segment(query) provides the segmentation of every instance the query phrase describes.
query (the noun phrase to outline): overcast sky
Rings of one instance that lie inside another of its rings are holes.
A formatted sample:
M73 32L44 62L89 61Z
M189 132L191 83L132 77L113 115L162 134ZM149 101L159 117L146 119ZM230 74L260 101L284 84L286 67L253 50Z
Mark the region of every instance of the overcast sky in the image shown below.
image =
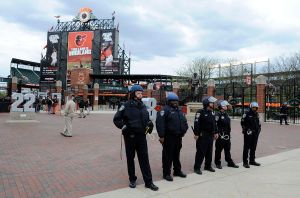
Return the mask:
M111 18L111 12L116 11L116 23L119 22L120 36L120 46L124 43L127 51L131 51L132 59L131 73L148 74L152 73L161 74L175 74L175 70L196 57L203 56L209 56L221 58L234 58L240 60L258 60L276 57L283 54L288 55L294 52L298 52L300 48L300 11L300 0L250 0L246 1L236 0L131 0L111 0L107 1L95 0L70 0L66 1L60 0L8 0L0 2L0 37L2 41L0 47L0 76L8 76L11 57L39 62L41 51L47 40L47 30L56 23L55 15L61 15L61 21L69 21L79 12L80 7L90 7L97 18Z

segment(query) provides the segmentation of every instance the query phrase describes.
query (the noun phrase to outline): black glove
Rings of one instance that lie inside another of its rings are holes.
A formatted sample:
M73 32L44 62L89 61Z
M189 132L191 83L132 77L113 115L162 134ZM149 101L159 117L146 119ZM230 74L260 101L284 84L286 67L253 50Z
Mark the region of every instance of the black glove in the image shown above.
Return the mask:
M150 135L152 133L154 126L153 122L150 120L149 120L147 124L145 134L149 133Z

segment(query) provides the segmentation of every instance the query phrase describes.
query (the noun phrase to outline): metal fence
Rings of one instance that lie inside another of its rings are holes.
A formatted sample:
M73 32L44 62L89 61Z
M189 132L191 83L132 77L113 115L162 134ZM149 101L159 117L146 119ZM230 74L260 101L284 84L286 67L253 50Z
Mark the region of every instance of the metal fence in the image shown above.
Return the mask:
M265 110L265 121L268 122L279 122L280 120L280 109L283 103L286 102L288 106L288 122L291 123L296 124L300 124L300 84L297 79L298 78L292 78L276 84L270 84L266 86L265 93L265 103L266 101Z
M233 118L242 116L247 110L248 112L250 102L255 101L256 101L256 86L253 82L253 84L248 86L242 83L236 82L231 82L233 83L225 84L218 84L216 87L216 96L218 99L222 99L226 100L231 104L232 108L228 110L228 114Z

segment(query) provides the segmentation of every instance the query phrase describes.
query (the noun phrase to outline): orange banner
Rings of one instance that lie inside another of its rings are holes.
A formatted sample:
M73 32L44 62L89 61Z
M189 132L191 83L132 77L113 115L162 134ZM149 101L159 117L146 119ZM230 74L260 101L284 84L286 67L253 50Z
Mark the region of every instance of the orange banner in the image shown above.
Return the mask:
M67 66L68 70L72 70L71 69L83 67L84 68L91 68L92 52L92 43L94 32L92 31L83 31L81 32L70 32L68 38L68 61Z

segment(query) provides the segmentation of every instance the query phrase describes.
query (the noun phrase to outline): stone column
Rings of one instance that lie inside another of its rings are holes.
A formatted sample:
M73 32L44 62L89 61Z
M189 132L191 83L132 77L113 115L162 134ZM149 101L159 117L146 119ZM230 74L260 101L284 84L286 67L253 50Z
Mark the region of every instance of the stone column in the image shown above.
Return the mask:
M99 85L100 84L96 83L94 85L94 93L93 104L93 108L94 112L95 110L99 110L99 104L98 106L99 98Z
M259 104L258 113L260 114L260 118L262 119L264 118L265 108L265 90L266 82L267 78L265 76L261 75L260 75L256 78L257 90L257 97L256 95L258 106Z
M151 98L152 96L153 87L153 83L149 83L147 87L147 98Z
M56 93L61 93L62 89L62 83L59 79L57 82L56 80Z
M77 96L79 91L79 89L77 85L74 87L74 95Z
M56 80L56 93L62 93L62 83L59 79L57 82ZM54 108L54 112L56 113L59 113L60 115L61 107L61 99L62 99L61 97L58 101L58 106L57 104ZM62 98L62 95L61 96Z
M16 77L12 77L12 81L11 88L12 92L17 92L17 90L18 78Z
M83 99L86 100L87 100L88 94L88 87L89 86L85 85L83 87Z
M180 87L178 82L174 82L173 85L173 92L178 95L178 93L179 87Z
M215 94L215 81L213 79L209 79L207 84L208 88L207 94L209 95L207 96L214 96Z

